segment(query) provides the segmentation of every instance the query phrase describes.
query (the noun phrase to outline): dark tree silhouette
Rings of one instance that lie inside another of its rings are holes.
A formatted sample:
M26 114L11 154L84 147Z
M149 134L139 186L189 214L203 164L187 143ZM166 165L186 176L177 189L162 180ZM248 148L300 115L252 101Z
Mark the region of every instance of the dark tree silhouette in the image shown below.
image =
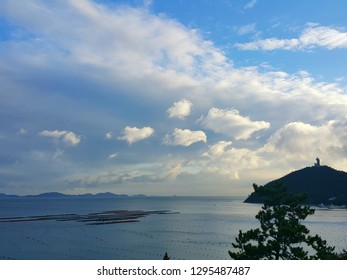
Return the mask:
M334 251L334 247L327 246L327 242L317 235L311 236L308 228L300 223L309 215L313 215L315 210L301 204L307 199L307 194L291 194L287 192L287 188L281 183L272 188L253 185L254 191L260 196L263 202L262 208L255 217L260 221L260 228L254 229L244 232L240 230L236 242L231 245L239 251L228 251L231 258L240 260L253 259L258 260L262 259L277 260L281 259L286 260L315 259L337 259L338 257Z
M163 260L170 260L170 257L169 257L167 252L166 251L163 257Z

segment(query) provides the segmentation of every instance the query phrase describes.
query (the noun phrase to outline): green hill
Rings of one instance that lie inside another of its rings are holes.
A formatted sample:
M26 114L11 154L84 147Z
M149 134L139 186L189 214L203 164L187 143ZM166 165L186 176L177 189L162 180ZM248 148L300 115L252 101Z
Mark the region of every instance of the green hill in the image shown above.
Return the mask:
M314 166L312 167L307 167L293 172L283 177L268 183L264 186L273 187L281 182L288 187L288 192L295 193L308 193L308 198L307 203L313 205L323 204L326 205L347 205L347 172L339 171L327 166ZM261 199L253 192L244 202L249 203L262 203Z

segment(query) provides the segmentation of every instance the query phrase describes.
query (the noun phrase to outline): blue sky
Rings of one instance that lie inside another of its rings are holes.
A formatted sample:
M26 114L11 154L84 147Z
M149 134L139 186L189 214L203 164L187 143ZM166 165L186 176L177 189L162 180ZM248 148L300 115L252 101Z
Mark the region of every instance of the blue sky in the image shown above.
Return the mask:
M346 171L347 157L347 82L346 78L347 42L346 1L291 1L239 0L115 1L107 0L45 1L41 0L19 1L3 0L0 7L0 192L15 194L30 194L51 191L78 193L111 191L115 193L161 195L248 195L252 190L252 183L262 184L305 166L313 165L317 155L322 163Z

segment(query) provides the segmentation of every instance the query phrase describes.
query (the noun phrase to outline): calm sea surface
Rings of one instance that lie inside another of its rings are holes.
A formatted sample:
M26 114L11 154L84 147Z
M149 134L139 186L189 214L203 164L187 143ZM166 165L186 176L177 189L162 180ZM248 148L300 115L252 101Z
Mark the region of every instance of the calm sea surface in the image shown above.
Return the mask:
M242 198L238 197L130 197L128 198L82 198L53 199L33 198L22 198L0 199L0 218L9 217L60 214L87 214L93 212L116 210L169 210L180 213L165 215L154 214L141 218L140 222L102 225L88 225L74 221L37 221L0 223L0 259L12 258L17 259L76 259L80 260L89 259L161 259L166 251L172 259L229 259L228 255L239 229L246 230L258 227L259 223L254 217L261 205L242 203ZM338 249L347 248L347 210L316 210L316 213L305 221L312 234L319 234Z

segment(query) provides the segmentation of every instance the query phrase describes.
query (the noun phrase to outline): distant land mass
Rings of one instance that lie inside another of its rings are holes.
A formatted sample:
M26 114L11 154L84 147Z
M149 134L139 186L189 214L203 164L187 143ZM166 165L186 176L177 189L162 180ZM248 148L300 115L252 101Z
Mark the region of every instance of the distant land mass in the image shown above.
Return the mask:
M39 198L67 198L71 197L86 198L110 198L129 197L128 195L122 194L116 194L109 192L100 193L94 194L89 193L83 194L69 195L71 194L65 194L57 192L46 192L48 193L43 193L36 195L26 195L22 196L16 195L9 195L2 193L0 193L0 198L10 198L21 197L26 198L24 197ZM137 194L139 195L134 195L131 197L145 197L145 195L141 194Z
M288 192L293 193L308 193L308 200L305 202L310 205L347 205L347 173L343 171L339 171L327 166L321 166L319 163L319 158L316 165L311 167L307 167L293 172L266 184L263 186L270 187L275 187L280 181L288 188ZM249 203L262 203L260 197L253 192L244 202Z

